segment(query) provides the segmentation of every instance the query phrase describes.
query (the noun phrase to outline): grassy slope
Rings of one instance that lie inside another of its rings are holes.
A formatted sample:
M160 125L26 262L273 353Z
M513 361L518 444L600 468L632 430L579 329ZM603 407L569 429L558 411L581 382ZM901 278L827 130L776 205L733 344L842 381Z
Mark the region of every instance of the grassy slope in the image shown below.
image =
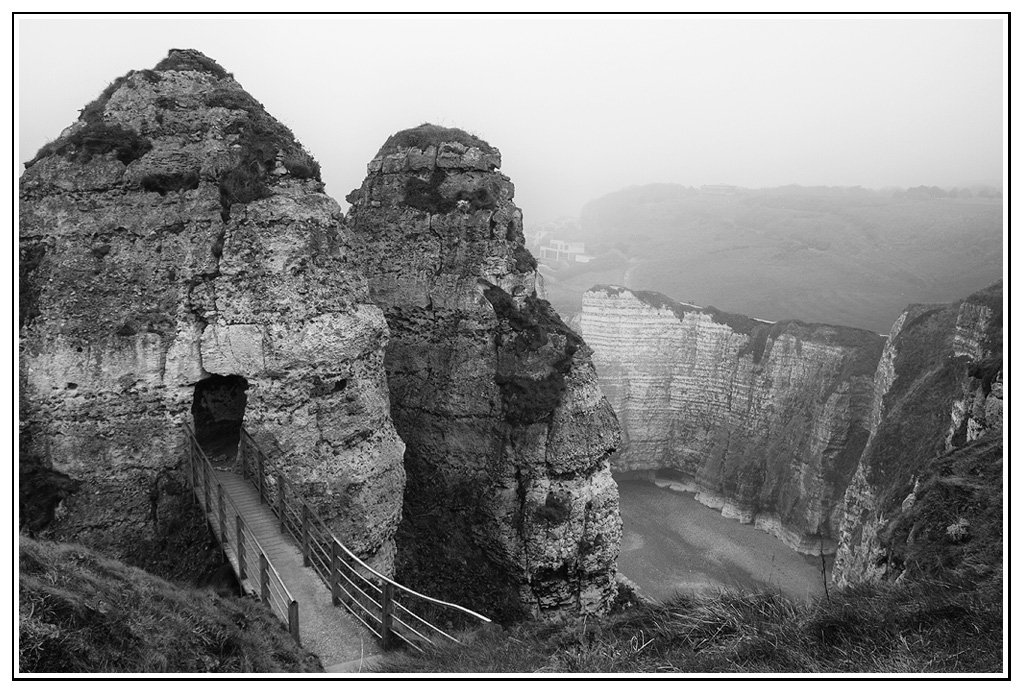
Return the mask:
M660 291L678 300L701 305L712 304L729 311L770 320L791 319L862 327L885 334L907 303L950 302L1002 276L1002 201L979 199L907 200L872 191L851 192L793 187L748 192L738 197L699 197L678 186L642 186L604 196L583 208L580 237L591 253L611 253L613 248L631 260L588 275L546 276L550 300L560 312L578 312L580 290L599 283L622 283L622 274L629 268L627 287Z
M770 593L750 594L724 593L716 597L679 597L664 604L636 606L604 618L548 623L528 622L504 631L497 627L477 633L466 647L440 648L422 657L396 657L384 666L391 672L712 673L856 673L1000 672L1002 668L1002 613L999 583L993 583L965 591L952 582L933 582L901 585L883 584L853 587L803 606Z
M23 673L152 673L168 672L219 673L266 672L322 672L318 659L296 645L280 622L257 602L249 599L221 598L208 591L186 589L97 554L83 546L41 542L21 536L19 558L19 671Z

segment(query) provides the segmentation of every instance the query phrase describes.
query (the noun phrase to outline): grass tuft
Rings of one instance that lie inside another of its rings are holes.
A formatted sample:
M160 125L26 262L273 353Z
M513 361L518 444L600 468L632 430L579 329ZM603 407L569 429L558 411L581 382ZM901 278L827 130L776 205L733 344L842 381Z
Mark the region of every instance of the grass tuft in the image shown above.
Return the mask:
M198 188L199 182L199 171L189 171L164 174L149 174L143 177L140 183L143 189L148 192L157 192L163 195L169 192L184 190L194 190Z

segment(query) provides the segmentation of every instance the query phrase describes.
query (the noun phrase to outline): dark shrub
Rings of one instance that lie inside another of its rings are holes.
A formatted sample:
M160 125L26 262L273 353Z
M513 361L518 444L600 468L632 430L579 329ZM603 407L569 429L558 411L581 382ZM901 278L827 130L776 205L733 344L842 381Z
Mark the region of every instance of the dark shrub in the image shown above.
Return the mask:
M95 156L115 151L117 159L126 165L139 158L153 148L151 142L134 131L117 125L108 125L104 123L96 123L77 131L68 138L68 144L76 148L76 162L85 163Z
M410 176L406 181L404 203L412 207L433 214L441 214L450 212L456 208L456 200L445 197L440 190L440 186L445 182L447 175L443 169L436 168L432 171L429 179L425 180L417 176Z
M123 85L127 78L133 73L129 73L116 79L105 88L99 97L90 103L80 111L80 119L90 123L97 123L102 122L105 106L115 91Z
M222 175L219 183L220 197L222 209L222 218L226 219L230 212L231 205L235 203L247 203L270 196L270 190L264 181L265 173L258 161L248 161L228 171Z
M197 171L190 171L165 174L151 174L142 178L141 183L142 188L148 192L157 192L163 195L170 191L193 190L198 189L199 181L199 175Z
M565 325L549 303L534 296L527 297L521 308L517 308L511 296L499 287L492 285L483 292L498 317L507 321L510 333L507 337L502 336L498 372L495 379L501 391L506 421L511 424L528 424L546 421L559 404L566 389L565 377L571 369L574 354L583 343L580 337ZM565 339L564 347L553 353L549 372L542 377L536 378L523 374L529 371L524 362L532 359L538 350L550 344L552 349L556 349L550 337L558 334Z
M266 175L274 169L279 155L286 170L296 178L320 180L320 167L314 158L304 151L296 141L290 129L270 117L260 104L250 99L253 110L228 125L223 132L238 135L236 142L239 146L239 164L222 175L220 180L222 217L226 221L229 217L231 204L249 202L269 196L271 192ZM236 92L224 91L225 99L235 99ZM246 100L239 96L236 104L241 104Z
M303 151L295 151L297 152L286 153L282 160L282 163L289 173L296 178L320 180L320 166L316 160L310 155Z
M218 88L204 97L204 101L208 107L220 107L235 110L242 110L252 112L258 112L263 110L263 107L252 97L244 91L237 89L230 89Z
M132 130L98 121L89 123L65 139L49 143L39 150L35 157L24 165L28 168L41 159L52 154L60 155L83 164L88 162L95 156L115 152L117 159L126 165L139 158L152 149L152 143Z
M528 272L536 270L537 266L537 261L525 247L517 245L513 251L513 257L515 261L515 267L518 272Z

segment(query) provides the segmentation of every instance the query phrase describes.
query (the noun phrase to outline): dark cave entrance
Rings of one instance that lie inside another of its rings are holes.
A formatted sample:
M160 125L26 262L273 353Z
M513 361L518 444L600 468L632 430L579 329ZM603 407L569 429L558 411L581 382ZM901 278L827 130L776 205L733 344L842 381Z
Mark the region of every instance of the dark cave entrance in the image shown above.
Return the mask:
M191 411L193 415L196 437L204 452L212 459L222 456L233 459L237 452L247 398L248 381L244 378L236 375L221 376L215 375L196 383Z

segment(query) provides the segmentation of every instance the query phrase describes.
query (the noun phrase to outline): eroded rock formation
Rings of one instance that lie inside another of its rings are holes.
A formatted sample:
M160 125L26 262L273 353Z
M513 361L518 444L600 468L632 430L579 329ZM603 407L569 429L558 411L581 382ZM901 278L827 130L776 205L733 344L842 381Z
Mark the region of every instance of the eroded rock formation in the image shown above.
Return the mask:
M835 582L845 584L882 577L892 578L913 567L904 566L908 545L929 543L926 523L914 524L913 531L900 527L914 517L917 498L924 493L933 493L933 505L952 510L963 495L979 494L964 515L977 514L979 506L993 506L995 532L1001 533L1001 485L1003 418L1002 287L1001 282L951 305L912 305L895 321L875 377L868 442L845 496L840 545L833 572ZM960 544L969 539L969 532L952 522L938 533L945 544ZM1001 536L984 538L990 544L1001 549Z
M794 321L771 323L681 303L656 293L601 285L584 294L580 330L592 349L602 388L618 415L623 431L623 444L613 460L613 472L638 475L671 474L677 487L696 492L697 500L743 522L756 524L803 553L835 552L843 495L868 436L873 374L885 339L869 331Z
M78 487L55 513L53 536L73 539L126 557L152 533L160 508L161 473L177 469L184 457L182 423L192 418L214 454L231 450L220 434L235 432L241 420L287 467L318 511L333 522L337 534L385 571L391 569L404 480L403 445L391 424L383 363L387 327L381 310L366 301L366 284L348 262L339 205L324 193L315 159L217 64L196 51L174 50L155 69L127 73L84 109L80 118L29 162L20 182L21 392L26 455L36 455ZM197 397L197 383L209 386Z
M399 564L412 584L431 589L503 619L556 610L601 611L612 598L620 532L616 490L607 459L620 438L615 416L599 389L587 346L537 294L536 263L523 245L522 214L513 202L514 185L498 171L501 154L488 144L461 131L426 125L393 135L370 163L364 185L349 196L353 246L369 285L371 298L384 310L392 333L385 360L395 425L407 445L405 460L408 477Z

